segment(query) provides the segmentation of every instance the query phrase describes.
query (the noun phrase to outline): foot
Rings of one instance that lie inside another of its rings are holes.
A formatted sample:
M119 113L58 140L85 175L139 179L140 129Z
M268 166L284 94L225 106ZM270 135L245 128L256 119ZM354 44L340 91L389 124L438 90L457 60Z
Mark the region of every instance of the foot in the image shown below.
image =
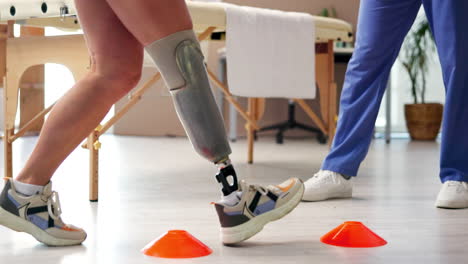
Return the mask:
M221 238L223 243L227 245L234 244L244 241L261 231L267 223L280 219L290 212L299 204L304 192L304 185L300 179L292 178L277 186L272 186L264 187L256 185L248 185L245 181L241 181L239 185L239 190L237 194L240 201L232 207L221 201L215 204L221 225Z
M352 192L354 177L350 177L350 179L345 179L345 177L338 173L326 170L321 170L311 178L305 182L305 191L302 201L321 201L334 198L352 198Z
M439 208L446 208L455 209L468 208L468 182L452 181L446 181L442 186L437 198L435 206Z
M61 218L61 209L58 194L52 190L52 184L50 183L44 187L44 191L39 194L31 196L25 196L16 192L12 180L7 180L4 188L0 196L0 224L18 232L24 232L30 234L39 241L49 246L67 246L80 244L85 240L87 235L84 230L77 228L73 226L64 224Z

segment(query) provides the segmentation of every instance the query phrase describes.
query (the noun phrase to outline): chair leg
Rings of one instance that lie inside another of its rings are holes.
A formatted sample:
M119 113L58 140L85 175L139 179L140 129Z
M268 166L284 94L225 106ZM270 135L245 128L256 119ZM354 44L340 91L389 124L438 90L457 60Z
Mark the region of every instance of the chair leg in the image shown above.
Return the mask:
M4 95L3 99L4 109L4 136L3 140L4 144L4 177L13 177L13 173L12 142L11 138L14 134L15 122L18 104L19 81L23 71L19 70L10 70L10 72L7 72L6 76L4 80ZM15 74L10 73L14 72Z
M337 92L337 87L336 83L332 82L330 86L330 104L329 102L330 107L328 124L329 124L328 136L329 142L329 147L332 144L336 130L336 124L338 116L337 111L337 99L338 101Z
M247 131L248 147L248 163L251 164L253 163L253 158L254 138L254 129L252 125L248 122L247 121L246 127ZM248 98L248 113L250 118L254 120L255 112L254 114L255 108L255 98Z
M12 134L12 130L10 129L5 129L4 132L3 142L4 146L4 177L8 178L12 178L13 176L13 167L12 148L12 143L10 143L10 138Z
M95 143L99 144L98 139L98 135L99 131L95 130L88 136L88 148L90 153L89 160L90 164L89 165L90 178L89 179L89 200L92 202L98 202L99 174L99 165L98 161L99 157L99 146Z

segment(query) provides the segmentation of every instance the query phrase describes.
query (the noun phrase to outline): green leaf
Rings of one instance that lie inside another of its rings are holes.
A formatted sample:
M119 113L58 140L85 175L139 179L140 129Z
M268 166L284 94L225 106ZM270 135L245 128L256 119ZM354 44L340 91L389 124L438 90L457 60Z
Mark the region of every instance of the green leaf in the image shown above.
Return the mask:
M422 19L417 19L410 33L406 38L403 45L402 51L400 55L400 60L410 79L411 83L411 91L415 103L418 102L418 97L421 98L421 102L425 102L426 84L426 77L429 69L428 64L431 58L428 54L428 52L434 52L435 50L434 40L430 30L430 25L425 17Z

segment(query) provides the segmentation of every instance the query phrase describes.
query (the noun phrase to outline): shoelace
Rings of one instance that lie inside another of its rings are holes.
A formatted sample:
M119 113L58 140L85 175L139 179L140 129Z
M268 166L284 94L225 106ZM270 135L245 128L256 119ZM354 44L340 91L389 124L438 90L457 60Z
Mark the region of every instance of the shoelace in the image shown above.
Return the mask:
M316 173L315 173L313 177L317 178L321 178L319 177L322 176L322 178L328 176L332 174L330 171L320 171Z
M48 197L47 202L48 212L52 219L57 220L59 219L62 213L61 206L58 193L54 191L52 191L51 195Z
M324 178L331 175L330 172L326 171L322 171L315 173L313 177L319 179Z
M266 187L259 185L253 184L248 186L251 188L252 188L257 191L263 195L267 195L269 191L270 191L276 194L280 193L281 191L278 187L271 185L270 185Z
M332 172L326 171L322 171L315 173L313 177L317 179L317 181L322 181L326 180L330 181L330 179L332 183L339 183L339 180L337 180L341 178L337 177L331 177L329 176L334 176Z
M461 186L468 187L468 184L464 182L454 181L448 181L447 184L449 186Z
M277 187L273 185L268 185L270 186L265 187L261 185L255 184L248 184L243 180L240 181L241 191L239 192L241 195L243 190L247 190L247 188L253 189L253 190L257 191L263 195L267 195L269 191L273 192L273 193L277 194L281 193L281 190Z
M249 185L249 187L257 191L263 195L267 195L268 191L268 190L264 187L260 185L253 184Z
M458 193L465 192L468 190L468 184L464 182L452 181L448 181L447 184L448 187L453 187L457 188L454 190Z

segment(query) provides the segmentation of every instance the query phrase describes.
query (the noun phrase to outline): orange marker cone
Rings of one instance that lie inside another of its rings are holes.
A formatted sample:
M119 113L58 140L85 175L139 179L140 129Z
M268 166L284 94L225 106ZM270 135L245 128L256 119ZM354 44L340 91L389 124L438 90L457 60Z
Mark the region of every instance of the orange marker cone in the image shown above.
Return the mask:
M366 247L376 247L385 245L388 242L373 232L368 228L360 222L350 221L345 222L320 238L321 242L332 245L336 246L347 247L355 247L359 248Z
M143 253L148 256L164 258L193 258L206 256L211 254L212 250L200 241L194 237L186 231L180 230L171 230L166 233L160 237L150 243L144 248L142 250Z

